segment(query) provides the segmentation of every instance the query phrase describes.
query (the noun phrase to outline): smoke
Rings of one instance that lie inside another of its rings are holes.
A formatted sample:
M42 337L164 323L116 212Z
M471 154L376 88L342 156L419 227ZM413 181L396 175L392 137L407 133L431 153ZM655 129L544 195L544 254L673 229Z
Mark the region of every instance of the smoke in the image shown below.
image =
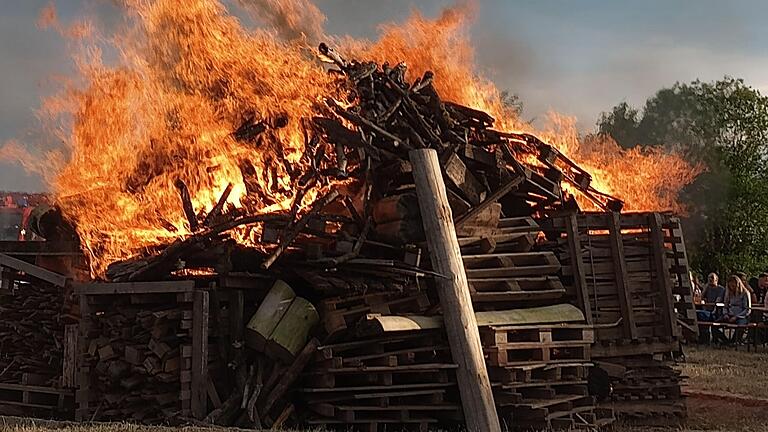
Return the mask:
M315 44L321 41L325 33L324 28L326 17L315 4L308 0L237 0L238 4L250 13L253 18L276 30L279 36L287 40L300 40L304 39L311 44Z

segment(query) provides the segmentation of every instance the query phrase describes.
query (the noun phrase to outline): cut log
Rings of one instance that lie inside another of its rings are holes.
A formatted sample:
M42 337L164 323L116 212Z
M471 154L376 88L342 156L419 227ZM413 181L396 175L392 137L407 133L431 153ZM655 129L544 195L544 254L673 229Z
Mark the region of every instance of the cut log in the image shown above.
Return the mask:
M266 342L296 297L295 293L288 284L281 280L277 280L268 293L253 316L249 321L246 327L245 340L247 346L257 351L264 352Z
M313 305L305 299L300 297L295 297L287 311L283 315L271 334L267 342L266 351L271 357L279 359L285 363L289 363L293 361L296 355L306 344L309 335L312 330L319 322L319 314Z

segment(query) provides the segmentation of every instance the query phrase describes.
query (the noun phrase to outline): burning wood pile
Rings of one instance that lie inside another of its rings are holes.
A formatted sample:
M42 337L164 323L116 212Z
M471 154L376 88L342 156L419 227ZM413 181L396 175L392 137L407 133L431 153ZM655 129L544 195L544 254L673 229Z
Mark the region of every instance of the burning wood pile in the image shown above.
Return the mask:
M572 271L573 256L585 253L571 230L564 234L550 227L554 216L578 212L575 199L562 191L562 182L606 212L621 210L622 201L594 189L588 172L533 135L494 130L494 119L486 113L439 98L431 71L412 82L405 81L406 66L347 60L323 43L319 54L332 64L346 100L325 99L321 115L301 120L304 136L303 171L281 160L297 186L291 206L286 211L256 212L248 202L264 202L257 176L270 175L243 161L240 168L247 191L237 207L228 202L234 186L228 185L211 211L195 208L188 186L179 178L175 183L190 235L143 251L140 255L108 265L105 283L77 285L80 320L78 403L77 418L100 420L129 419L146 423L187 422L250 427L277 427L308 424L381 431L390 425L425 430L433 426L461 426L467 415L457 378L467 364L455 354L438 285L444 277L428 245L433 239L422 218L423 191L418 191L409 152L426 148L437 151L453 220L444 221L455 230L473 305L495 408L503 424L515 429L597 427L613 422L613 407L596 408L596 401L610 396L610 383L591 378L593 348L599 345L600 331L611 332L633 310L602 309L594 321L590 297L612 289L610 283L591 293ZM257 148L276 144L272 135L289 121L283 116L266 119L249 116L231 136ZM622 256L596 250L609 267L624 265ZM658 263L666 262L664 237L652 247ZM675 327L671 305L663 302L666 327ZM652 279L649 270L621 280ZM664 343L675 343L676 334L670 333Z

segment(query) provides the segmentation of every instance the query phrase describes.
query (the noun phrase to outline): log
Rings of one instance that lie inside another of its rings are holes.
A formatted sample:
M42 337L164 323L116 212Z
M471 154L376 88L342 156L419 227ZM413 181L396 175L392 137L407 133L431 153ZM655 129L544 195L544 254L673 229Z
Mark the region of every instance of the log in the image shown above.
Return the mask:
M253 316L249 321L246 327L245 343L248 347L258 351L264 351L266 342L288 309L296 295L289 285L281 280L277 280L266 296Z
M266 351L272 357L281 360L286 363L290 363L305 345L312 329L316 326L319 321L319 314L313 305L305 299L300 297L296 297L278 323L271 334L267 343Z
M259 411L265 416L277 401L284 397L290 388L297 379L315 353L319 345L319 341L315 337L307 343L288 369L282 374L280 379L270 391L263 405Z
M266 270L273 264L306 226L312 217L313 217L338 197L340 193L336 190L333 190L317 200L313 205L312 209L300 218L280 242L278 246L266 260L262 264L262 268Z
M175 185L179 192L182 203L182 207L190 227L190 231L194 232L197 230L198 226L197 216L194 209L191 199L190 193L188 188L186 184L180 179L175 180Z
M409 152L409 157L413 167L415 184L432 263L434 270L447 277L436 280L443 315L453 359L458 365L457 376L467 429L472 432L501 432L501 429L486 368L466 275L461 257L460 251L437 154L434 150L426 149Z

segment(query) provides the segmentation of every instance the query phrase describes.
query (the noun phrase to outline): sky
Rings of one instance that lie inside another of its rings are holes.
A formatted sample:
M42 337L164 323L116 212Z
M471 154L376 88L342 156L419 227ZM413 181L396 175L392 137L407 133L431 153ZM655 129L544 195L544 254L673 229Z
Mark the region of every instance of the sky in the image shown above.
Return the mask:
M623 101L639 107L660 88L697 79L709 81L728 75L744 79L750 85L768 93L768 27L763 22L768 13L768 2L760 0L477 0L477 12L471 32L480 73L495 82L498 87L519 95L524 105L523 118L536 120L550 110L577 117L580 130L592 130L600 113ZM34 139L37 111L42 96L55 89L56 77L69 73L72 64L65 44L56 32L36 27L38 12L51 0L0 0L0 143L13 138L25 142ZM435 16L442 7L454 2L439 0L317 0L316 4L327 16L326 31L332 34L347 34L358 37L375 37L377 24L404 20L415 7L428 16ZM111 28L120 22L120 16L109 0L55 0L56 7L63 20L84 15L95 16L102 27ZM46 189L42 181L11 164L0 162L0 190L40 191Z

